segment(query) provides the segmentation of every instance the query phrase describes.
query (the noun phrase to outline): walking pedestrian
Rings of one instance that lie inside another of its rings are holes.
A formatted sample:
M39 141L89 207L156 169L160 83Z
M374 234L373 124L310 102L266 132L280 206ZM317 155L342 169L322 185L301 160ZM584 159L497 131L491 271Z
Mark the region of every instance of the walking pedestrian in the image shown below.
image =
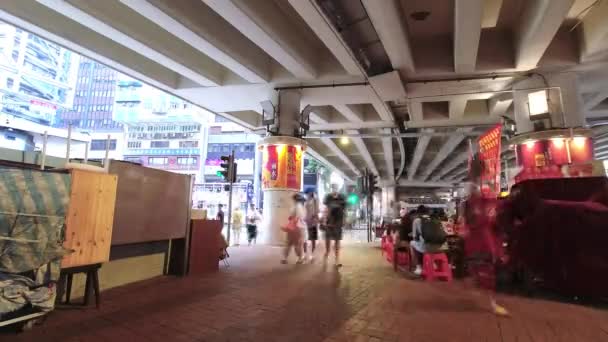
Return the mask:
M255 246L258 232L258 224L262 221L262 217L256 208L254 203L250 203L250 209L247 215L246 220L246 225L248 237L248 245L251 246L252 242Z
M282 264L288 264L287 260L292 247L297 255L297 264L302 264L304 260L302 253L303 233L306 229L306 209L304 205L306 200L301 194L296 194L292 197L293 203L288 222L282 229L287 233L287 240L283 255Z
M314 253L316 249L316 243L318 239L319 210L319 205L315 190L310 188L306 190L307 198L305 205L306 211L307 237L310 242L311 246L309 257L309 262L313 263L314 259ZM304 254L307 254L307 243L305 240L303 244L304 250Z
M234 243L235 247L240 245L240 239L243 221L243 215L241 209L237 206L233 212L232 217L232 227L233 231Z
M327 262L331 247L331 242L334 241L335 265L336 267L340 267L343 265L339 262L340 256L340 242L342 239L342 228L343 230L346 203L345 198L342 194L338 192L339 188L338 184L332 184L331 187L332 192L326 195L323 202L327 210L327 215L324 226L325 230L326 251L325 254L325 262Z

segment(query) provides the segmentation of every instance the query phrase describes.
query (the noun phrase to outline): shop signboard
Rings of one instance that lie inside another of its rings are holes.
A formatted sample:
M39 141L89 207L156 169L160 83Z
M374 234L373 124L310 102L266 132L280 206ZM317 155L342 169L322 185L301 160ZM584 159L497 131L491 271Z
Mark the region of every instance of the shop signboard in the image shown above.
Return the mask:
M269 189L288 189L300 191L302 184L302 157L303 155L301 146L277 144L278 145L268 145L263 149L262 158L262 188L266 190Z
M492 198L496 198L500 192L500 169L501 165L500 161L501 147L501 141L502 125L499 124L483 134L478 141L479 158L483 165L483 166L480 178L481 192L484 197Z

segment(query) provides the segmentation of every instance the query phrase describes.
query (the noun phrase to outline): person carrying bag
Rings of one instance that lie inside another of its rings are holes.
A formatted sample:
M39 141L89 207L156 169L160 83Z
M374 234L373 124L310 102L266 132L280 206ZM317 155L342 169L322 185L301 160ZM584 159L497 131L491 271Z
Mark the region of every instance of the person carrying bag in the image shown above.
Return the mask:
M290 253L292 246L298 258L296 264L302 264L304 260L302 254L303 232L306 228L305 217L306 219L306 210L304 206L305 198L299 194L293 196L294 204L287 222L281 229L286 233L287 240L286 245L281 263L286 264L288 263L287 259Z

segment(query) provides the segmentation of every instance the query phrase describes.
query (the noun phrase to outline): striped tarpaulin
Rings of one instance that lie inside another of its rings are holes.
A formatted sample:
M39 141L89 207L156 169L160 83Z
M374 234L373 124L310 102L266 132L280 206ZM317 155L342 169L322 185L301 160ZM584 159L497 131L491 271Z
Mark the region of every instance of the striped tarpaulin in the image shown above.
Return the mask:
M51 261L57 260L65 254L62 244L65 221L70 191L70 175L66 173L48 172L37 170L0 167L0 272L13 273L19 273L34 270Z

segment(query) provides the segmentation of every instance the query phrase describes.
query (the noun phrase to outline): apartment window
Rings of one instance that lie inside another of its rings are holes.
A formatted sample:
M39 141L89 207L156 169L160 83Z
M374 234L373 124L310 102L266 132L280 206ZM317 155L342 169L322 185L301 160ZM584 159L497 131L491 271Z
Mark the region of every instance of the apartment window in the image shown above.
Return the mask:
M142 145L140 141L136 141L134 142L128 142L128 148L141 148L141 144Z
M151 165L167 165L168 161L168 158L166 157L149 157L148 160L148 164Z
M177 160L177 164L180 165L196 165L197 161L197 158L195 157L178 157Z
M151 144L151 148L168 148L169 146L169 141L152 141Z
M7 78L6 81L6 85L8 89L9 87L9 89L13 87L14 82L13 78Z
M180 141L179 143L179 147L182 148L195 148L199 146L199 142L197 141Z
M107 140L105 139L93 139L91 142L91 151L102 151L106 150L106 144ZM109 150L113 150L112 151L116 150L116 146L117 142L116 139L110 139L109 148ZM92 125L92 121L88 121L90 127Z

